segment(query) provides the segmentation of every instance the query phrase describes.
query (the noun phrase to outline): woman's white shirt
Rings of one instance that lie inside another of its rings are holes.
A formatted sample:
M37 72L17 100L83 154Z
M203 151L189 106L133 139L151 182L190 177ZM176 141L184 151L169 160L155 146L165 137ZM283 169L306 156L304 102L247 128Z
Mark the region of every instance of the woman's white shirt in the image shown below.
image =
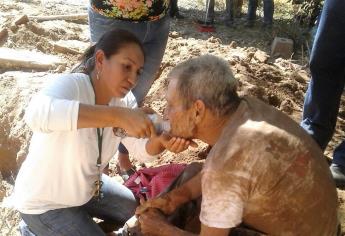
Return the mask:
M96 128L89 128L77 129L79 103L95 105L95 96L88 76L80 73L63 75L53 80L51 84L32 99L25 113L25 120L34 133L30 144L28 156L21 167L16 180L14 194L15 206L21 212L27 214L41 214L50 210L83 205L93 197L94 184L99 174L96 164L98 156L98 140ZM148 154L145 147L148 139L139 139L128 137L122 139L114 135L111 127L103 129L102 160L101 170L105 167L116 152L120 141L124 144L133 156L143 162L152 160L156 157ZM132 108L138 107L133 95L130 91L123 99L113 98L108 106L118 106Z

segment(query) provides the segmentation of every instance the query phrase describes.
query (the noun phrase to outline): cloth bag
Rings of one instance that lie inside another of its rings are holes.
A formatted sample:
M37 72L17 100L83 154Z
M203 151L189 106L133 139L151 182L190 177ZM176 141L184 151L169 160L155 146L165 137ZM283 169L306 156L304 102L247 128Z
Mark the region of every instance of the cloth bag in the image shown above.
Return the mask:
M143 168L137 171L123 184L130 189L134 194L138 198L149 199L157 196L169 186L182 172L185 168L187 164L166 164L168 165L158 166L160 167Z

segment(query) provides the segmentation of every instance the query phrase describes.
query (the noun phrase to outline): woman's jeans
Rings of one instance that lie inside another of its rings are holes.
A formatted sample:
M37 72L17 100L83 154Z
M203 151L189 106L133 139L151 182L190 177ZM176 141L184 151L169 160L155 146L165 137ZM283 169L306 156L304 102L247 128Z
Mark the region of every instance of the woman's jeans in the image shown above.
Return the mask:
M264 22L263 20L264 24L272 24L273 22L274 4L274 0L263 0ZM249 0L248 3L248 12L247 17L248 21L254 21L256 18L256 12L258 4L258 0Z
M310 60L311 80L305 98L303 112L303 118L301 125L314 139L324 151L333 135L336 123L342 92L343 94L345 79L345 0L326 0L322 11L318 29L315 37ZM343 141L334 151L333 163L340 165L345 167L345 142Z
M102 189L104 196L101 200L93 199L81 206L51 210L45 213L36 215L20 213L24 222L21 222L20 227L21 234L25 236L44 236L48 235L52 236L56 235L75 236L92 236L105 235L102 229L94 222L93 217L98 218L109 224L121 226L133 215L137 206L136 200L132 192L124 186L108 176L104 175L102 177L103 184Z

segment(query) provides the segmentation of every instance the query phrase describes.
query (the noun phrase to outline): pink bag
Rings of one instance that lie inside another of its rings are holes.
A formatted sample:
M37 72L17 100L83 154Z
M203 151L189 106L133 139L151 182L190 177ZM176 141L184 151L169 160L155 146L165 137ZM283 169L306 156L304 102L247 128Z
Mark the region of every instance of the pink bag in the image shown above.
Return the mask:
M133 192L136 197L140 198L149 199L155 197L167 188L182 172L186 166L186 164L169 164L161 166L157 167L145 168L139 170L128 179L124 184L127 187Z

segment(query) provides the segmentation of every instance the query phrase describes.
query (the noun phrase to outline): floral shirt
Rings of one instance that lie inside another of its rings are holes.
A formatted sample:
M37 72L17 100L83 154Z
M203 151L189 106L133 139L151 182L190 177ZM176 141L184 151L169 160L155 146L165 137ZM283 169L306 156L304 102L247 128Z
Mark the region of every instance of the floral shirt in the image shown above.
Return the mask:
M91 5L94 10L100 14L107 17L124 20L131 21L152 21L157 20L165 16L167 12L169 6L170 0L91 0Z

